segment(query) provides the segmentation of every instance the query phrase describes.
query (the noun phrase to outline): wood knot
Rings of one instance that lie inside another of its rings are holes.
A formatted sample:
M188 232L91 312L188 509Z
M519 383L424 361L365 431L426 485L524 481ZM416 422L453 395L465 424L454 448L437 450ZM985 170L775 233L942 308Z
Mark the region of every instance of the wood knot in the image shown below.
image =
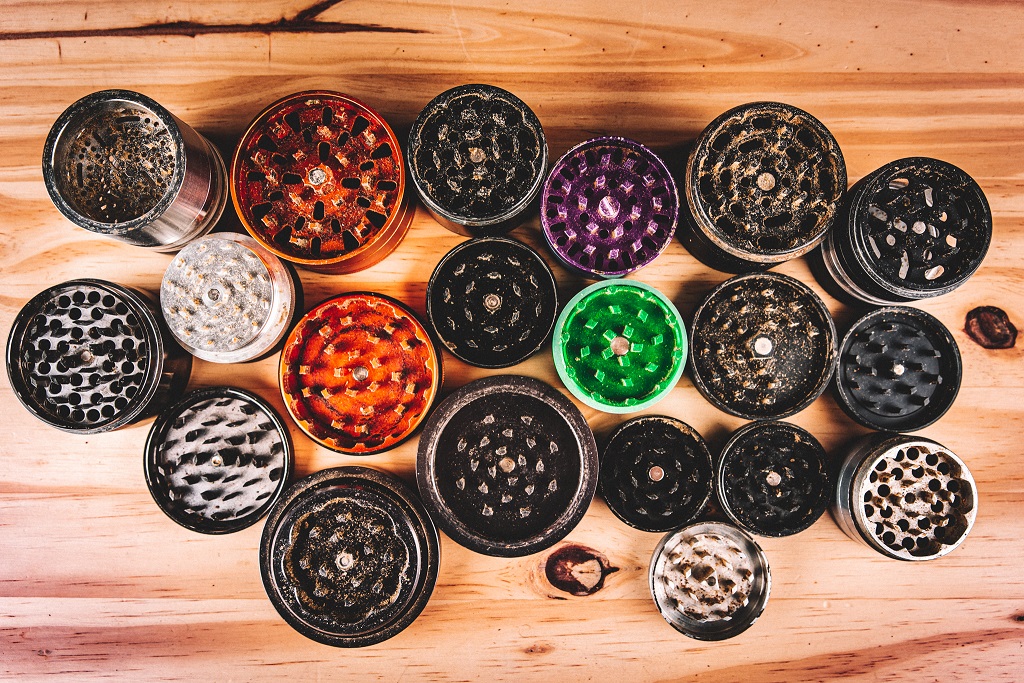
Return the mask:
M1017 335L1017 330L1004 310L993 306L979 306L967 313L965 324L965 331L972 340L984 348L989 349L1008 349L1014 347Z
M591 548L575 544L567 544L558 548L548 556L545 565L545 572L548 582L557 589L575 596L584 596L591 595L603 588L605 577L609 574L616 572L620 568L612 566L605 555Z
M529 654L546 654L551 652L555 649L553 646L547 643L540 642L531 645L524 649L524 653Z

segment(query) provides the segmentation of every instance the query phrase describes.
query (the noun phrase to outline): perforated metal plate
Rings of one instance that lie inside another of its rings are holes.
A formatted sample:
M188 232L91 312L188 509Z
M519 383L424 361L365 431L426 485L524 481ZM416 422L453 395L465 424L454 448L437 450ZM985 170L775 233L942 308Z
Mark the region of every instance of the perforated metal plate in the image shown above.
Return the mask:
M540 192L547 164L547 143L541 124L531 109L512 93L490 85L472 84L457 87L440 94L425 106L412 126L409 141L409 160L412 178L422 201L442 224L457 232L478 236L502 234L518 225L525 217L524 213Z
M788 536L809 528L824 512L832 492L832 481L825 451L811 434L798 426L783 422L756 422L745 425L731 436L720 457L717 472L717 488L719 503L729 519L751 533L765 536Z
M887 431L915 431L935 422L951 407L958 393L962 372L960 352L952 335L938 319L920 310L907 307L889 307L870 312L855 323L842 342L836 379L837 402L852 419L869 428Z
M280 369L281 390L289 413L307 435L326 447L339 452L356 455L372 454L392 448L410 436L427 414L441 385L441 358L426 330L411 311L394 299L373 293L348 293L325 301L307 313L290 334L283 350Z
M669 533L661 540L652 557L649 576L650 587L655 603L665 620L678 631L695 639L712 641L730 638L748 629L763 612L768 600L771 586L770 570L764 553L753 539L740 529L728 524L704 521Z
M865 177L851 190L843 216L826 242L822 254L828 274L848 294L858 299L878 304L897 303L941 295L959 287L980 267L991 241L992 219L987 199L978 184L964 171L949 163L923 156L893 161Z
M55 168L64 197L73 208L97 222L116 224L139 218L154 208L167 193L174 178L178 144L159 115L137 103L125 102L111 102L108 108L99 109L73 132L74 139L67 141L66 155Z
M755 102L730 109L711 122L699 136L689 158L686 175L687 227L679 235L695 255L712 267L735 272L762 269L807 253L819 243L835 220L847 180L845 162L836 140L823 124L805 111L780 102Z
M611 434L601 456L600 491L612 512L620 519L631 526L645 531L664 532L690 523L702 512L711 496L713 476L712 459L704 440L692 427L674 418L663 416L642 416L623 423Z
M152 99L129 90L105 90L89 94L69 106L53 124L43 147L42 170L47 190L55 206L71 222L87 230L131 244L172 252L211 230L221 216L227 200L225 163L214 146Z
M888 434L876 434L866 438L852 447L842 466L833 510L842 529L853 538L859 538L885 556L905 560L927 560L943 556L958 547L971 531L977 514L977 487L967 466L959 457L937 442L922 438Z
M461 243L444 256L435 269L427 285L427 317L441 341L457 358L478 367L493 368L507 367L526 360L543 345L551 331L558 310L556 280L544 260L528 246L506 238L482 238Z
M193 531L212 534L231 533L253 525L266 514L283 491L292 469L293 456L287 428L271 406L255 394L231 387L214 387L193 391L158 417L147 439L145 469L147 483L154 500L172 520Z
M775 419L794 414L807 406L823 392L832 376L836 363L836 334L832 317L824 303L810 288L791 277L774 273L757 273L733 277L711 292L695 313L692 331L692 373L694 385L710 402L723 411L748 419Z
M439 550L437 532L419 501L395 476L367 468L349 466L325 470L309 476L292 486L272 510L263 532L260 561L265 589L278 612L295 630L318 642L339 647L362 647L389 639L413 623L428 601L438 576Z
M109 431L126 425L159 408L167 399L167 393L180 391L186 385L191 367L190 357L172 342L165 341L151 303L142 294L111 282L84 279L65 282L39 293L21 309L12 327L7 349L7 370L14 392L29 411L49 425L79 434Z
M401 150L395 135L383 118L365 104L342 94L324 91L310 91L293 94L269 106L254 120L236 148L231 174L232 196L246 230L266 247L283 258L305 266L349 273L370 266L392 251L408 229L409 215L405 194L405 171Z
M629 139L617 137L601 137L584 142L571 149L555 164L544 185L541 204L541 224L546 241L558 258L569 268L588 277L621 277L652 262L670 243L677 224L679 201L674 180L662 160L642 144Z
M598 455L592 432L576 407L552 387L536 379L517 376L492 376L466 384L441 403L426 422L418 450L417 481L424 501L438 525L452 539L476 552L497 556L521 556L541 551L565 537L583 517L597 487Z

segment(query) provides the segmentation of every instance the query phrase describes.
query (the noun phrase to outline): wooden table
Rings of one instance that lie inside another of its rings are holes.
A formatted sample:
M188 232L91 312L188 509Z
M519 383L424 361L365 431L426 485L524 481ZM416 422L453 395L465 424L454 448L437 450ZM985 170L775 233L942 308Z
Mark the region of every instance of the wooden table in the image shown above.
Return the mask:
M828 515L797 537L761 540L774 574L771 600L758 624L734 640L706 645L679 635L660 618L647 590L648 562L659 536L631 530L616 520L599 498L568 540L604 554L616 570L591 597L574 597L553 588L543 577L547 554L511 560L480 557L443 538L440 578L429 605L414 625L390 641L361 651L336 650L305 639L281 621L264 594L256 561L261 524L227 537L207 537L179 528L153 504L142 477L142 447L151 421L99 436L77 437L45 427L18 405L5 376L0 389L0 675L24 681L56 674L71 679L454 679L794 681L850 675L868 679L1019 680L1024 677L1024 577L1022 430L1024 426L1023 343L1010 350L984 350L963 333L965 313L979 304L999 306L1019 325L1024 321L1024 7L1015 2L715 2L537 0L503 3L356 0L180 3L79 0L57 4L7 2L0 19L0 328L5 339L15 313L38 290L69 278L100 277L156 291L170 256L125 246L72 227L50 204L41 179L40 152L48 127L68 104L94 90L123 86L145 92L229 151L251 118L272 100L305 88L336 89L371 103L404 135L420 107L443 89L466 82L494 83L515 92L534 108L546 129L553 158L588 136L622 133L666 152L693 138L714 116L737 103L772 98L807 109L829 126L844 150L852 181L895 158L922 154L949 160L971 173L986 191L994 213L994 242L984 265L969 283L950 295L919 304L951 328L964 356L964 383L953 410L925 432L967 460L981 489L978 523L962 548L937 562L915 564L890 561L842 535ZM423 314L425 277L444 253L461 241L419 209L409 235L393 255L371 270L343 277L302 273L308 306L338 292L367 288L398 297ZM689 319L702 296L728 276L702 266L677 242L636 278L662 289ZM669 398L648 412L673 414L697 427L716 451L742 422L712 408L684 377ZM349 459L316 446L293 426L298 475L357 461L413 479L415 440L385 455ZM196 360L189 387L229 383L253 389L282 409L272 358L255 364L225 367ZM793 418L831 450L861 432L826 395ZM446 356L445 392L487 374ZM559 385L549 353L541 353L513 370ZM584 410L600 441L622 418ZM513 234L547 255L534 217ZM817 287L803 259L777 268ZM585 284L555 266L565 297ZM854 313L826 296L842 331Z

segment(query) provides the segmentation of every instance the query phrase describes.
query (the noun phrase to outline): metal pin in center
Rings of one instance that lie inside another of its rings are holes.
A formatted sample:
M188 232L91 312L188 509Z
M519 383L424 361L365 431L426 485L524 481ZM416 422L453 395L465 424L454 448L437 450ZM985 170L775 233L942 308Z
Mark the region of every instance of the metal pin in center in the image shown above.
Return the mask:
M773 342L768 338L763 336L756 339L753 346L755 353L761 356L766 356L772 353L774 347Z
M626 355L630 349L630 343L628 339L622 336L616 336L610 343L610 347L613 353L618 356Z
M312 168L308 174L308 179L311 185L319 185L325 182L327 178L326 172L320 168Z
M616 218L620 210L620 204L614 197L607 195L601 199L598 205L598 211L601 216L606 219L611 220Z
M340 570L345 571L353 567L355 563L355 558L350 552L341 552L336 557L336 565Z
M764 172L759 174L756 180L757 186L763 191L770 191L776 186L776 179L774 175L768 172Z
M488 311L492 312L498 309L501 305L502 301L500 295L493 293L488 293L483 299L483 305Z
M508 457L503 457L498 463L499 468L505 473L511 472L515 467L515 462L512 458Z
M363 366L356 366L352 372L352 376L355 381L361 382L366 380L369 376L369 372L367 368Z
M651 481L656 482L661 481L665 476L665 472L663 468L656 465L649 468L648 475Z
M781 483L782 479L781 475L774 471L770 471L766 476L766 483L770 486L776 487Z

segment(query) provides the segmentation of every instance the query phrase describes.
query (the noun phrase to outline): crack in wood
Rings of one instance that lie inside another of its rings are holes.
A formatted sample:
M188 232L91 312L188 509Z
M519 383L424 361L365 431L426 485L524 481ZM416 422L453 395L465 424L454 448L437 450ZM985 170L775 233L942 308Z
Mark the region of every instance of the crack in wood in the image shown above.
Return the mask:
M429 31L386 26L368 23L320 21L316 18L344 0L321 0L298 12L292 17L269 22L211 24L190 21L160 22L128 27L10 32L0 32L0 41L63 38L134 37L183 36L194 37L211 34L258 33L314 33L333 34L366 32L420 34Z

